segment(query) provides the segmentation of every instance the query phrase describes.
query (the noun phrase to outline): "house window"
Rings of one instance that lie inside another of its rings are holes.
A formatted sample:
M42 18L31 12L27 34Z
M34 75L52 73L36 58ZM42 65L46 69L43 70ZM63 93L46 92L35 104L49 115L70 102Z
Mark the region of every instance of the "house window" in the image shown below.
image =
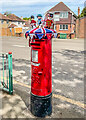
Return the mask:
M60 25L60 29L62 29L62 25Z
M1 20L2 25L4 22L4 20Z
M54 30L56 30L56 25L54 25Z
M63 29L65 30L65 25L63 25Z
M68 25L60 25L60 30L68 30Z
M59 14L54 14L54 21L59 21L59 16L60 18Z
M7 25L9 22L9 20L7 20Z
M66 29L68 29L68 25L66 25Z
M60 18L68 18L68 12L60 12Z

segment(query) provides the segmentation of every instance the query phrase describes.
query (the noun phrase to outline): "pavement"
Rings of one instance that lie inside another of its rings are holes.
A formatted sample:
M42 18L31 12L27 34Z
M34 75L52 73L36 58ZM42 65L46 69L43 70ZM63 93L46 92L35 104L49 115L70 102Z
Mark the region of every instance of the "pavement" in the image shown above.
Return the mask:
M84 40L82 39L64 39L66 40L60 39L53 39L52 42L52 73L53 71L52 78L52 87L53 91L52 104L53 109L52 114L51 116L46 116L46 118L84 118L86 105L84 103ZM5 92L1 91L1 105L0 114L2 118L37 118L31 114L30 109L30 99L31 77L30 54L31 48L28 47L28 42L29 41L24 38L14 37L8 37L4 36L6 37L2 37L2 40L0 40L0 45L2 42L2 52L6 53L7 52L11 51L13 54L13 77L14 87L14 91L13 95L10 95Z

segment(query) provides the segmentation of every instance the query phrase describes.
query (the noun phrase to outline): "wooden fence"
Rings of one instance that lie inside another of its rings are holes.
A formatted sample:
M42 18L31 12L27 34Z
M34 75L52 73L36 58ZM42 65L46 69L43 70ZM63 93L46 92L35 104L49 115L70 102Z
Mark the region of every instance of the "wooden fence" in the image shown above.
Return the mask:
M23 33L15 33L15 28L0 28L0 36L11 36L22 37L23 35Z

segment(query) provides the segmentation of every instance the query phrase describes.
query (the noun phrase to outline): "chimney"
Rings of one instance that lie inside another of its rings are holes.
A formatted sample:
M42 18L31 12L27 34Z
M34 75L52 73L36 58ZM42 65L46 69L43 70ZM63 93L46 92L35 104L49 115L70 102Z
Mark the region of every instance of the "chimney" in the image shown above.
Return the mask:
M21 19L23 19L23 16L21 16Z
M78 7L78 17L80 14L80 7Z

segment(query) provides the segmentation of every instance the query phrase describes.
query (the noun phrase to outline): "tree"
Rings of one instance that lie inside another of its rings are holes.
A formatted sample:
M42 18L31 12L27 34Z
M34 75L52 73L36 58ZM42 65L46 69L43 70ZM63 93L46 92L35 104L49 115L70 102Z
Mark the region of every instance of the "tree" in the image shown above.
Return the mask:
M25 18L22 19L25 20L29 20L30 19L31 20L30 16L29 18L25 17Z
M81 13L78 17L79 18L86 16L86 7L84 8L83 9Z
M4 15L8 15L7 16L11 14L11 12L10 11L6 11L4 14Z

